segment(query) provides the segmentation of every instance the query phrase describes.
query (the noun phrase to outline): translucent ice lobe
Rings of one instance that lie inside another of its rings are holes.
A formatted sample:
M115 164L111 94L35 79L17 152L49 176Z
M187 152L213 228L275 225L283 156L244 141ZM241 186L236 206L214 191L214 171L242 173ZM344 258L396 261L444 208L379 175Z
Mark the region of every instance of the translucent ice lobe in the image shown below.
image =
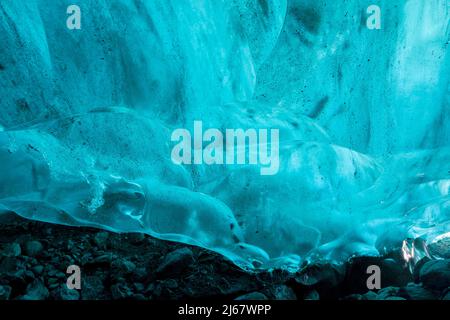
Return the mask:
M65 28L66 1L27 1L0 1L0 97L0 211L12 211L27 218L69 225L88 225L120 232L145 232L156 237L199 245L220 252L240 265L287 266L317 255L340 261L353 254L374 254L400 244L405 237L422 237L431 241L449 232L450 137L449 120L449 12L446 0L378 1L382 11L382 30L368 30L365 25L366 9L373 1L280 0L166 1L148 0L78 1L82 11L82 29L74 32ZM194 121L201 120L204 128L280 129L280 167L277 176L261 176L260 167L247 165L209 166L176 166L171 160L171 132L178 128L192 129Z

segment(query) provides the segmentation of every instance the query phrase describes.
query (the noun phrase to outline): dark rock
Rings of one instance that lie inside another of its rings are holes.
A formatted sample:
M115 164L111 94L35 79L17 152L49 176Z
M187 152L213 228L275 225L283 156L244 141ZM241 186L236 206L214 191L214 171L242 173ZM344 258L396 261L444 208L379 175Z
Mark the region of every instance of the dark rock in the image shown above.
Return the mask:
M271 286L270 291L270 295L273 296L273 299L278 300L297 300L297 296L296 295L292 289L285 285L278 285L274 286Z
M135 281L139 282L143 282L149 278L149 275L145 267L138 267L133 271L132 276L132 280Z
M346 296L341 300L350 301L357 301L366 300L366 297L360 294L353 294Z
M387 287L378 291L378 300L386 300L389 298L397 296L399 291L399 288L395 287Z
M5 285L0 285L0 300L9 300L12 290L13 289L9 286Z
M5 245L1 253L2 256L9 257L17 257L21 255L21 248L20 244L16 243L12 243Z
M366 300L379 300L378 297L377 293L376 293L372 291L368 291L368 292L362 295L365 299Z
M35 257L39 255L43 250L43 246L41 242L37 241L29 241L27 242L26 242L24 250L26 255L31 257Z
M388 297L384 300L406 300L406 299L401 297L395 296L391 296L389 297Z
M322 287L334 287L338 285L344 278L344 269L340 266L328 263L314 263L306 266L296 275L295 280L298 283L305 286L315 286L319 285Z
M100 248L106 248L108 243L109 235L109 233L107 232L99 232L95 235L94 239L94 243Z
M111 266L111 270L113 273L117 273L121 275L128 275L132 273L136 269L136 265L132 262L126 259L117 259L112 262Z
M73 300L79 300L80 298L80 294L78 290L70 289L65 285L61 285L63 286L59 286L56 290L52 291L51 295L53 299L58 300L66 300L64 301Z
M164 258L162 262L156 270L157 274L163 275L168 274L172 275L180 273L191 267L194 262L194 256L192 250L186 247L184 248L178 249L167 254Z
M86 266L91 267L109 267L113 258L111 254L104 254L106 255L102 255L95 258L86 263Z
M136 292L143 292L145 288L145 286L141 283L134 283L134 287Z
M128 276L132 275L136 268L136 265L132 262L126 259L118 258L111 263L111 270L110 268L111 275L111 279L115 282L121 282L125 281L125 278L130 277Z
M450 287L446 290L446 293L445 291L442 297L442 300L450 300Z
M445 260L436 260L430 261L423 265L420 271L419 279L423 283L425 287L438 290L442 290L450 286L450 259Z
M431 261L431 259L427 257L425 257L421 259L414 265L413 274L413 278L414 282L419 283L420 281L420 272L422 268L427 262Z
M141 301L146 300L148 299L142 294L135 294L130 297L133 300L137 300Z
M92 262L93 258L91 253L90 252L86 252L88 253L83 254L80 260L81 265L83 266L87 265Z
M118 300L125 299L130 297L134 294L133 293L129 287L124 283L119 283L114 285L110 287L112 297L113 299Z
M434 243L429 245L429 248L432 255L438 257L445 259L450 259L450 238L446 238Z
M12 289L11 296L16 296L22 294L26 289L29 283L35 279L35 275L31 270L27 270L24 260L20 257L4 257L0 263L0 280L6 281L6 282Z
M434 294L420 285L418 284L411 283L404 287L403 287L399 289L398 296L404 298L408 300L434 300L437 298L433 295Z
M381 275L381 283L382 287L391 287L389 286L399 287L406 286L408 283L413 281L413 277L409 271L407 267L406 267L401 263L393 259L383 259L380 265Z
M251 293L247 293L249 294L242 295L236 298L235 300L268 300L267 296L259 292L253 292Z
M24 296L20 297L20 300L46 300L49 296L49 292L47 288L45 286L42 281L38 280L35 280L27 286L26 293Z
M18 258L10 256L7 256L0 261L0 270L1 274L16 275L18 272L25 271L25 265L24 261Z
M178 288L178 284L176 280L172 279L168 279L170 280L167 280L161 283L162 286L170 289L174 289Z
M145 239L146 238L144 234L140 233L132 233L127 235L127 239L133 244L141 244Z
M315 288L322 299L335 299L338 295L342 284L345 278L345 268L343 265L339 265L328 263L316 262L307 265L297 273L293 281L289 281L288 283L293 289L297 296L303 296L305 292Z
M304 300L320 300L320 295L316 290L312 290L305 293L305 295L303 297Z
M95 300L100 299L105 296L104 291L104 287L103 282L101 278L97 276L86 276L82 278L81 295L83 300Z
M153 298L157 298L161 296L162 292L162 289L160 285L158 284L152 283L151 282L145 290L144 293L153 297Z

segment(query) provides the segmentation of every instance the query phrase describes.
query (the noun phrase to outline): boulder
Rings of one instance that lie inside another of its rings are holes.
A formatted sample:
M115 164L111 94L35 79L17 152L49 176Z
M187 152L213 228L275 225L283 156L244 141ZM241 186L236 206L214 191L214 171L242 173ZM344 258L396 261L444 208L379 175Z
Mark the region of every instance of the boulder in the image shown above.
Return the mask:
M194 256L192 250L186 247L184 248L178 249L167 254L164 258L162 262L157 269L156 273L160 275L173 275L181 272L185 270L190 268L194 262Z
M38 280L35 280L27 286L26 293L26 294L18 299L22 300L46 300L49 296L49 292L42 281Z
M29 241L27 242L26 243L24 249L26 255L31 257L35 257L42 253L42 252L44 248L41 242L37 241Z
M428 290L422 286L418 284L411 283L404 287L400 288L399 293L398 291L398 296L404 298L408 300L433 300L437 299L432 292Z
M428 262L421 268L419 276L419 280L423 283L425 287L437 290L442 290L450 286L450 258L445 260L433 260Z

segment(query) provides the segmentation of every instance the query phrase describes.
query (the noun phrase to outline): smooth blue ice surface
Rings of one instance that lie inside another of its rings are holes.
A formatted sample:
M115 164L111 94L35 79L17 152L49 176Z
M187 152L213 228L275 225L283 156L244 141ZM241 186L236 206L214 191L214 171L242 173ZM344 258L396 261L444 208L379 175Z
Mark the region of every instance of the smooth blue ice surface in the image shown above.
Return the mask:
M13 212L30 219L76 226L93 226L119 232L143 232L159 238L199 245L222 253L241 266L294 267L304 259L320 257L341 261L354 254L379 254L409 237L422 237L430 242L450 235L450 71L449 34L450 4L448 0L141 0L26 0L0 0L0 213ZM258 166L175 165L171 160L171 133L178 128L190 128L196 119L209 128L276 128L280 130L280 172L275 176L261 176ZM82 11L82 30L70 30L66 28L67 6L76 3ZM369 30L366 25L367 8L374 3L381 7L382 30Z

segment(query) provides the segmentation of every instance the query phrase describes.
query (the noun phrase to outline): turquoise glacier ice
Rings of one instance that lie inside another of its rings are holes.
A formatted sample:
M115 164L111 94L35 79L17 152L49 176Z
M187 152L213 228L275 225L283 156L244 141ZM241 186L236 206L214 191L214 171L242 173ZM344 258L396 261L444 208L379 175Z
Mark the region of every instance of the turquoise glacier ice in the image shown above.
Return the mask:
M404 239L421 237L430 243L450 236L450 61L449 40L450 2L446 0L56 0L0 0L0 215L13 212L25 218L72 226L90 226L118 232L141 232L163 239L202 246L223 254L240 266L269 268L275 266L295 268L302 260L320 257L340 262L355 254L376 255L401 244ZM191 128L198 119L208 128L280 129L280 167L277 175L263 176L256 165L177 165L171 159L171 133L178 128ZM66 27L68 5L77 4L81 10L81 30L71 30ZM381 30L367 28L368 7L374 4L381 8Z

